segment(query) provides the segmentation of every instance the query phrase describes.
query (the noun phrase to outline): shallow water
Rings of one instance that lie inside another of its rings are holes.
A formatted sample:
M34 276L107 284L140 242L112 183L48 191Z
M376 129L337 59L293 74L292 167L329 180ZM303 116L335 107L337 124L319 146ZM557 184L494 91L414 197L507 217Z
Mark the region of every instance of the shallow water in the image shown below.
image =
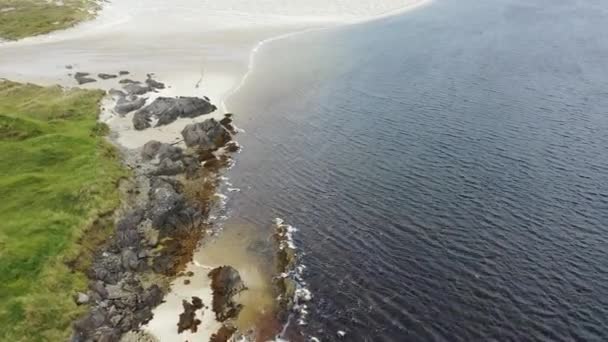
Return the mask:
M257 53L255 67L245 85L227 104L237 115L237 124L246 131L238 137L244 148L228 177L242 191L231 196L229 222L244 222L257 227L268 227L275 216L300 229L295 238L307 266L306 277L315 298L306 332L323 340L338 340L337 330L345 330L347 341L608 340L608 152L608 37L604 29L608 20L608 5L601 1L500 0L489 2L438 0L430 5L391 19L297 36L267 44Z

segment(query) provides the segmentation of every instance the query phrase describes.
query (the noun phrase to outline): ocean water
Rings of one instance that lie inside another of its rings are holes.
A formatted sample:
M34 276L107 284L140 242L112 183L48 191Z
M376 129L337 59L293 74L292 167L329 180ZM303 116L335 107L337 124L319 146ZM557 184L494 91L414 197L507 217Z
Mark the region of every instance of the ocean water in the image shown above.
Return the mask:
M300 230L294 236L306 267L305 277L313 296L305 332L324 341L543 341L608 341L608 3L600 0L496 0L490 1L436 0L431 4L398 16L350 26L301 34L264 45L255 56L254 68L241 89L227 102L244 132L237 138L244 148L228 175L232 184L242 190L231 194L228 223L271 228L273 218L279 217Z

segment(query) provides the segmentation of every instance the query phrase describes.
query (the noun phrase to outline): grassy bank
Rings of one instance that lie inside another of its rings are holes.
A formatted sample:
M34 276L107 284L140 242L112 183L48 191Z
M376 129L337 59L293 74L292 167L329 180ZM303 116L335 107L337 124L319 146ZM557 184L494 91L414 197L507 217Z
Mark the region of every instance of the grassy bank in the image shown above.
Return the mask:
M120 202L116 184L124 174L117 153L101 135L107 128L96 123L102 91L73 89L67 91L57 87L43 87L0 81L0 341L62 341L69 335L71 321L85 309L75 305L72 296L76 291L86 289L86 278L83 273L91 242L99 239L100 229L106 228L96 218L114 209ZM79 265L79 271L66 265Z
M22 38L51 32L55 30L64 29L72 26L81 21L89 19L93 17L93 13L97 8L97 4L91 0L0 0L0 37L5 39L14 40Z

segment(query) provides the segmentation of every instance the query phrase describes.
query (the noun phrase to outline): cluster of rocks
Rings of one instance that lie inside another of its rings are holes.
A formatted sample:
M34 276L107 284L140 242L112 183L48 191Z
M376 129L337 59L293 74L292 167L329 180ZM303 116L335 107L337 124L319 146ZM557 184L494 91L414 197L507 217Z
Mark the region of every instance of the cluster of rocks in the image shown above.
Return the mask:
M211 104L208 98L188 97L177 97L173 98L167 97L160 97L155 99L152 103L136 112L133 117L133 125L136 130L142 130L152 126L152 121L155 120L155 126L167 125L179 118L193 118L202 115L214 112L217 108L215 105Z
M119 341L122 335L130 331L137 331L141 325L152 319L152 309L161 303L171 278L181 271L191 259L194 250L203 236L207 227L205 222L219 177L219 169L228 163L228 155L216 156L221 148L233 145L232 136L234 130L230 116L226 116L222 121L212 119L186 126L182 133L187 149L156 141L149 141L139 152L124 151L126 162L133 170L133 185L126 190L130 198L125 200L128 206L122 209L121 219L117 220L115 233L95 255L88 274L90 280L89 292L75 295L76 303L91 305L88 313L75 322L72 341ZM219 271L218 276L218 290L224 286L227 297L234 292L233 284L237 279L226 271ZM181 329L196 329L196 322L192 314L204 304L192 301L188 306ZM219 317L229 317L238 312L238 306L227 298L221 306ZM207 191L193 199L189 189L198 187L187 186L186 182L200 182Z
M141 82L126 78L119 81L122 86L123 90L111 89L108 93L113 96L116 101L114 111L120 115L124 115L136 110L141 109L145 104L148 98L141 96L150 92L154 92L165 88L165 84L157 81L152 78L152 74L148 74L145 82L143 85Z
M79 85L98 81L92 77L90 73L86 72L76 72L73 76ZM116 78L120 76L128 75L130 73L127 71L119 71L118 75L114 74L102 73L97 74L98 79L106 80ZM66 65L66 69L71 70L73 69L73 65Z

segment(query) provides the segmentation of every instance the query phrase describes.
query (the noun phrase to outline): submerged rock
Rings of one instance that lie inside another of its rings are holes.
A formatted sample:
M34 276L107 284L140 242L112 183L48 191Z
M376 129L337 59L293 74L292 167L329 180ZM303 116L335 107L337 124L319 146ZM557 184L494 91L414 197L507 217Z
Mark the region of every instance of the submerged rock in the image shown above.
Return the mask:
M247 289L240 276L237 270L230 266L224 266L213 269L208 275L212 281L211 286L213 293L213 302L212 307L218 321L223 322L231 318L236 318L241 310L243 306L237 303L233 300L234 296Z
M118 76L114 74L100 73L99 72L98 77L101 79L105 80L115 78L119 77Z
M218 108L203 98L191 97L179 97L175 98L163 97L159 97L150 104L136 112L133 119L135 129L140 130L151 127L151 122L153 118L157 119L156 126L166 125L174 121L178 118L193 118L201 115L208 114L216 110Z
M209 119L202 122L188 125L183 129L181 133L184 139L185 144L189 147L197 147L204 150L215 150L225 145L229 141L231 140L231 136L227 129L214 119Z

